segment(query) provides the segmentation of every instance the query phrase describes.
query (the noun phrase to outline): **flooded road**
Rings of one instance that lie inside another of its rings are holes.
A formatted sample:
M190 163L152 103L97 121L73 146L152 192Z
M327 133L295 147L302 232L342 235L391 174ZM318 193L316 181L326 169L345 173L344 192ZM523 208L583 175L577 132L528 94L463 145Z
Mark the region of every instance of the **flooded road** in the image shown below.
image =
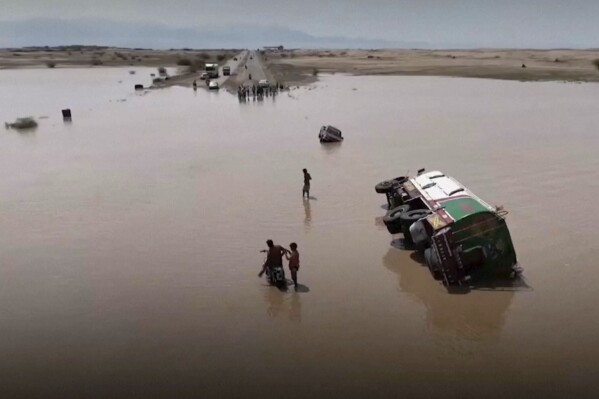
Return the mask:
M599 359L598 291L595 198L599 192L597 84L527 83L448 78L324 76L315 87L296 90L257 102L239 103L236 96L176 87L135 95L132 83L121 87L117 80L134 79L124 70L53 71L0 71L0 119L6 122L25 115L48 115L34 132L0 131L0 372L5 397L253 397L277 392L286 397L334 396L481 397L529 396L554 397L578 392L582 397L599 389L595 365ZM384 197L374 193L375 183L423 167L452 175L489 203L503 205L528 288L449 295L412 253L395 249L382 222ZM279 292L257 277L268 237L283 245L296 241L301 255L300 292ZM342 145L322 146L316 137L322 124L336 125L346 137ZM311 201L302 201L302 167L312 174ZM73 108L73 122L65 125L61 119L57 95ZM86 90L72 80L85 80ZM52 73L50 89L43 81Z

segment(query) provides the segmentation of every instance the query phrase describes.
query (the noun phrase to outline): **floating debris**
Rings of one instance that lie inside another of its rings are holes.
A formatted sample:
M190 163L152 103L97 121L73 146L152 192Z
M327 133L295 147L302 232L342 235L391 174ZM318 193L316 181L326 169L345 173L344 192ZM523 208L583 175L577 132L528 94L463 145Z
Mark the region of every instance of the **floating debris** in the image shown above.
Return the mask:
M5 126L7 129L11 128L19 130L37 128L38 124L33 117L26 117L22 118L17 118L16 122L10 123L5 122Z

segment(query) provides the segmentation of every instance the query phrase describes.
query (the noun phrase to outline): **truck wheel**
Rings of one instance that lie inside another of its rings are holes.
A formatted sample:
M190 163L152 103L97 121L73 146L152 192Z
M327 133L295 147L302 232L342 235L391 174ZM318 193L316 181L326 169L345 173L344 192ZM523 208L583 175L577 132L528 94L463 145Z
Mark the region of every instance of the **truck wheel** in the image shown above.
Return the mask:
M413 244L412 238L409 229L412 223L427 215L431 212L427 209L416 209L407 212L401 215L399 221L404 235L404 239L407 244Z
M406 204L405 205L401 205L390 210L387 214L383 219L383 223L384 222L388 230L392 234L397 234L402 232L402 228L400 220L401 215L409 211L410 206Z
M393 191L393 189L408 180L408 176L401 176L393 179L384 181L379 183L375 186L375 191L380 194L384 194Z
M442 274L440 264L438 257L432 248L427 248L424 252L424 257L430 272L435 280L442 280Z
M412 224L423 217L431 213L429 209L415 209L404 213L400 217L400 223L405 226L405 230L409 232L409 228Z
M394 181L392 180L388 180L378 183L375 187L375 191L380 194L384 194L388 192L393 191L392 190L394 186Z

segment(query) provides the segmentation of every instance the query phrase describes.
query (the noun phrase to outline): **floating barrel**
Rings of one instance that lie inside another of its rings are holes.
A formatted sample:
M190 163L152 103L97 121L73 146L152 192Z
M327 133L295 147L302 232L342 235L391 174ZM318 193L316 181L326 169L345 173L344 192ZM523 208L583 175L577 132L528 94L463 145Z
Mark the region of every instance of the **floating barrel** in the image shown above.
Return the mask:
M64 119L71 119L71 110L69 109L63 109L62 111L62 115Z
M143 90L144 88L142 84L137 84L133 87L135 87L135 90Z

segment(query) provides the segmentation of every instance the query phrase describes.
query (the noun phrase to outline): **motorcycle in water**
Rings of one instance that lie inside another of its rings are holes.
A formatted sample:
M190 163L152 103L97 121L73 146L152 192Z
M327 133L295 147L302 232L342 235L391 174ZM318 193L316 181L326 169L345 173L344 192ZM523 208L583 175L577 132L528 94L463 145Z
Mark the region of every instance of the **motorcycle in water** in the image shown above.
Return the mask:
M273 267L263 266L263 272L265 272L267 280L269 284L275 286L280 289L285 289L287 286L287 282L284 270L282 265L278 265ZM266 257L263 264L264 266L266 262ZM267 252L265 249L260 252Z

